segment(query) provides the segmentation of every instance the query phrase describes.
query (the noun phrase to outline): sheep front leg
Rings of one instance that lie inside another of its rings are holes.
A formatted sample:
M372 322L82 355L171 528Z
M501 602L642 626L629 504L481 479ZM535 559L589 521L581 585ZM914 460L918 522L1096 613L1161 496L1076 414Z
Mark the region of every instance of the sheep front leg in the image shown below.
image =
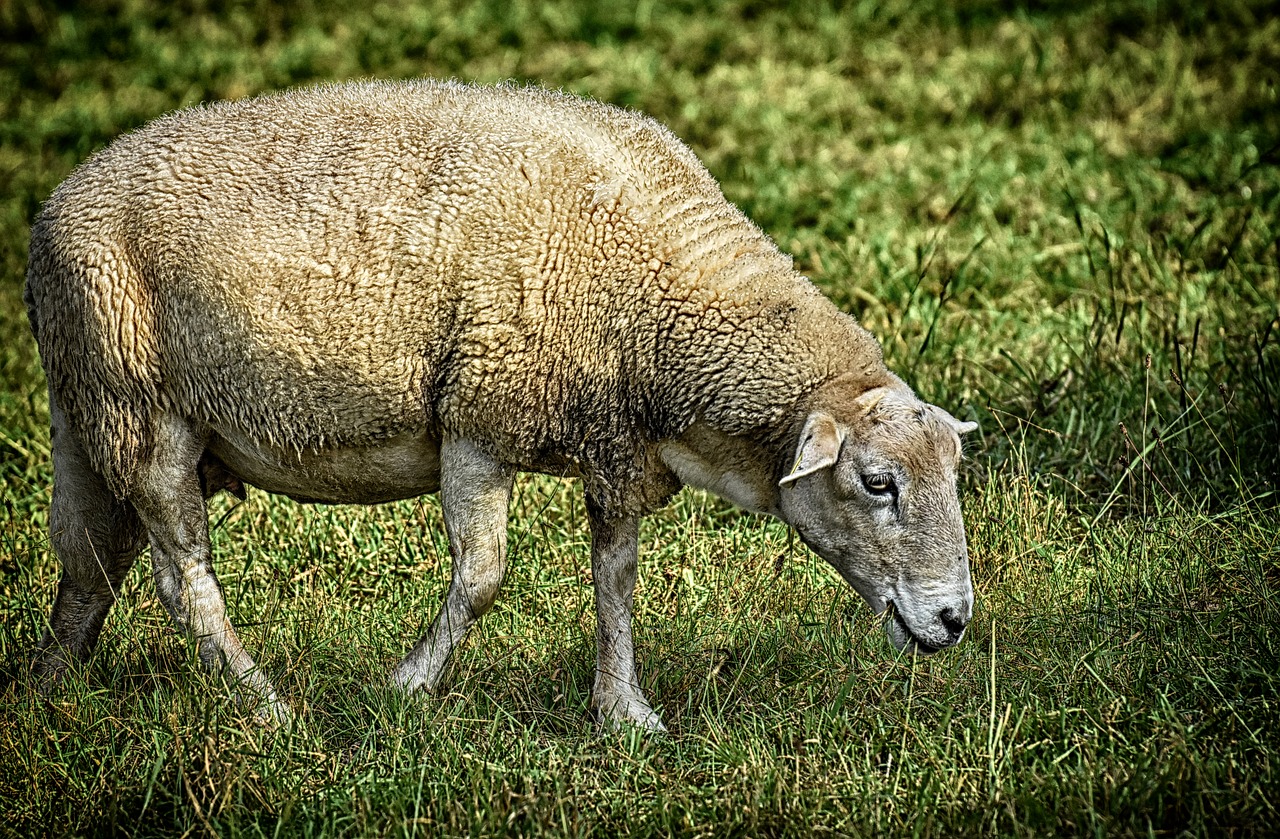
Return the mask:
M441 448L441 503L452 559L452 581L443 607L426 634L392 673L391 683L407 691L423 688L433 692L438 688L453 649L469 629L493 604L504 576L508 510L515 470L498 462L465 439L446 439Z
M664 725L641 691L636 672L631 623L638 550L638 519L634 516L611 518L589 499L588 508L592 533L592 571L596 596L598 653L592 704L603 725L616 727L634 725L646 730L665 731Z

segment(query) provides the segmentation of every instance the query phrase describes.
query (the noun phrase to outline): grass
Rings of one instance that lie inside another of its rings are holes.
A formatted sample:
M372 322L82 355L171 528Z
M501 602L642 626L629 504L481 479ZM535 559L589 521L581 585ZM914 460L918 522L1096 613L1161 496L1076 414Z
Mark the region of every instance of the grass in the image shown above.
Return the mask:
M1280 504L1280 23L1263 3L857 2L848 5L650 2L610 11L586 3L204 2L107 1L0 5L0 661L0 834L299 835L569 834L704 835L1248 835L1275 831L1280 785ZM979 607L965 644L930 660L896 657L864 606L781 527L688 491L644 525L636 623L642 682L674 736L597 735L586 715L594 654L583 500L573 484L522 477L514 504L511 571L500 602L459 652L447 693L437 699L398 696L379 686L436 610L449 569L435 499L368 508L306 507L252 491L244 504L213 503L215 553L235 624L301 717L296 729L274 733L257 726L170 631L141 560L86 671L47 699L32 693L23 666L46 618L58 572L45 531L50 484L46 395L20 299L28 224L47 193L89 152L170 108L329 79L416 76L531 80L642 109L672 127L811 278L883 340L889 362L924 396L981 425L961 480Z

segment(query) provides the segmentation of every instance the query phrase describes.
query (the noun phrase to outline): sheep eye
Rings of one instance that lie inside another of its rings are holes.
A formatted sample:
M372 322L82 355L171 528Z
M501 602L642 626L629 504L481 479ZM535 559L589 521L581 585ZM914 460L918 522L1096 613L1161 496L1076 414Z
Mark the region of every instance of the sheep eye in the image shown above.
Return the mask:
M863 475L862 480L864 488L872 495L882 496L897 495L897 487L891 474L887 473L876 473L878 474Z

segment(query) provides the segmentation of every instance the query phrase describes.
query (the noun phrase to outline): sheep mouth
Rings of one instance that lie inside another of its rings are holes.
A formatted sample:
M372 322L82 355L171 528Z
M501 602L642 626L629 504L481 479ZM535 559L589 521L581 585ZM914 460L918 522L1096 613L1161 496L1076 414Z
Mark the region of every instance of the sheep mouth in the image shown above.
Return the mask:
M929 655L937 653L941 648L926 642L912 631L899 612L894 603L889 601L889 610L893 621L905 638L909 640L914 646L914 651Z

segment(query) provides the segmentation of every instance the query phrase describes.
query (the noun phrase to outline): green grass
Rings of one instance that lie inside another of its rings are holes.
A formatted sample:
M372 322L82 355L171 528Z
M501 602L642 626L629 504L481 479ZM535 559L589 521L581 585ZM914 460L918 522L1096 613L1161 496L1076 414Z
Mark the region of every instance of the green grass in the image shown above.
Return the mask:
M1280 819L1280 193L1280 22L1263 3L863 2L846 5L651 2L607 12L585 3L206 2L108 1L0 4L0 562L0 833L303 835L569 834L706 835L1086 835L1271 834ZM305 507L253 491L245 504L213 503L215 556L236 626L300 716L297 728L273 734L255 724L170 629L141 560L85 671L49 698L33 694L23 668L51 604L58 570L45 531L50 482L45 388L21 302L28 225L40 203L77 162L115 136L175 107L329 79L418 75L535 81L645 110L684 137L739 203L829 295L882 338L890 364L924 396L979 424L961 482L979 603L963 645L931 659L898 658L857 598L780 526L687 491L644 525L636 626L642 682L673 736L598 735L586 714L595 648L584 507L578 487L546 478L521 478L512 519L512 568L499 603L461 650L443 697L401 697L380 686L437 608L449 570L435 499L370 508Z

